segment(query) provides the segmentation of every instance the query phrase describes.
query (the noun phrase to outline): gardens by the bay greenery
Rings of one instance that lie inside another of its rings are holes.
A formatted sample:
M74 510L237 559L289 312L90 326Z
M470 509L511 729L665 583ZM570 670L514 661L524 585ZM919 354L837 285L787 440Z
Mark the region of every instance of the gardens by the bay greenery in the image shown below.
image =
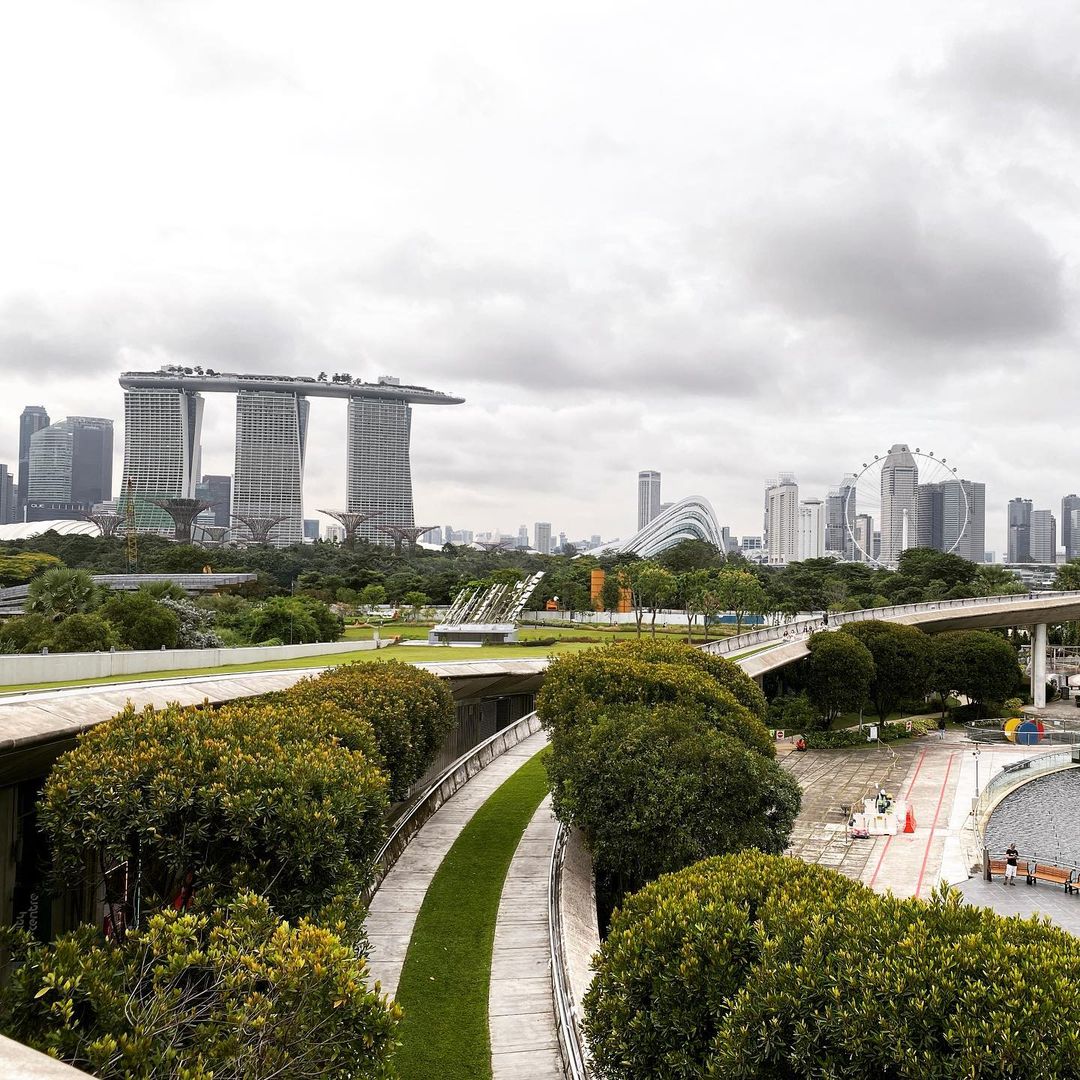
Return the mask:
M371 879L373 861L384 839L389 801L426 770L454 721L453 697L436 677L411 666L390 661L373 682L365 672L342 669L300 683L295 689L218 708L127 710L86 734L56 763L44 787L38 818L47 837L56 889L83 898L84 925L44 945L13 929L4 934L10 969L0 992L0 1031L102 1077L231 1078L390 1076L398 1009L369 986L359 897Z
M657 612L674 609L685 613L688 626L704 628L720 614L729 614L738 632L750 618L783 618L807 611L833 611L1025 591L1014 575L1000 567L978 566L954 555L915 549L905 552L896 571L820 558L775 568L747 562L739 553L724 554L710 544L688 539L649 561L630 555L543 556L515 550L490 552L447 544L439 551L360 542L349 546L321 542L279 549L264 545L208 549L150 536L139 537L137 571L145 573L197 573L209 565L216 571L254 573L258 580L228 594L191 600L169 587L112 597L92 588L86 575L129 570L126 546L119 539L50 533L6 546L0 553L0 586L31 583L33 592L26 616L6 620L0 627L0 652L83 651L290 643L336 640L342 632L341 616L361 616L386 603L418 615L435 605L448 605L463 587L512 582L543 569L545 576L529 603L536 610L553 600L570 616L597 606L612 612L628 598L639 632L655 633ZM595 602L590 593L590 574L596 567L607 571L603 590ZM1061 567L1062 587L1068 587L1077 566Z

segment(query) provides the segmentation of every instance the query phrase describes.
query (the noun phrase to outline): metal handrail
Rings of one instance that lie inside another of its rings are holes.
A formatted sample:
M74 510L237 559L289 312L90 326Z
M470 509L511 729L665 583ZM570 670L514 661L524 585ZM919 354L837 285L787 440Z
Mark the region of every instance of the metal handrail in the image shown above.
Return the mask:
M364 902L369 902L396 861L420 828L455 791L444 791L444 787L453 780L455 773L467 768L473 759L478 760L485 750L501 739L518 736L503 748L504 752L540 729L539 719L535 711L526 715L474 746L439 773L396 821L383 845L373 861L372 880L361 896Z
M845 612L829 612L829 626L858 621L875 620L909 614L958 609L971 606L977 607L1019 602L1025 599L1032 601L1060 597L1080 597L1080 591L1040 591L1034 598L1019 593L895 605ZM721 639L701 646L703 650L720 655L738 651L763 642L783 642L783 630L802 629L821 625L820 617L816 615L810 618L797 618L792 622Z
M566 971L561 906L562 871L569 834L566 824L560 823L553 846L549 879L548 896L549 940L552 984L557 1034L564 1067L564 1076L570 1080L589 1080L587 1057L575 1017L575 1006Z

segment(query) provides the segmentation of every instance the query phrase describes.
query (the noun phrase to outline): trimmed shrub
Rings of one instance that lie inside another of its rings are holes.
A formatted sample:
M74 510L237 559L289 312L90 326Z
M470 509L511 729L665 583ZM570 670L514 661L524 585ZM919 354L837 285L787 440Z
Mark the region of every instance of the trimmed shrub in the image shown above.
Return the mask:
M929 902L882 896L830 870L779 857L748 852L708 860L661 878L626 900L595 963L597 975L585 1001L585 1019L596 1076L608 1080L661 1076L681 1080L720 1076L748 1080L833 1077L1020 1078L1063 1080L1080 1074L1080 940L1045 924L1002 917L984 908L963 906L958 893L942 890Z
M176 705L137 712L133 707L80 737L77 746L58 760L45 784L39 815L50 841L56 871L61 880L80 880L88 865L97 883L105 882L112 866L128 862L128 887L139 892L144 911L172 903L182 892L255 890L264 894L286 918L315 914L344 895L358 892L368 879L370 864L384 837L387 780L374 761L374 737L365 723L325 702L318 706L277 700L240 704L217 710L185 710ZM117 926L131 919L126 905L140 899L109 893Z
M703 857L753 847L779 854L786 848L802 796L797 782L777 764L752 751L732 736L685 715L677 706L610 706L590 724L558 737L547 761L556 813L560 820L581 827L599 875L611 877L621 885L617 892L637 887L664 872L680 868Z
M16 963L0 993L0 1027L6 1034L106 1080L135 1077L194 1080L268 1080L275 1077L385 1078L393 1075L388 1062L394 1048L399 1009L367 985L367 962L330 932L303 919L294 927L278 919L264 899L248 894L213 914L161 912L121 944L109 944L87 926L43 946L12 930L3 935Z
M286 691L281 697L317 708L324 703L332 704L371 725L380 760L389 777L389 796L392 801L403 799L411 786L426 772L456 721L456 711L452 695L441 679L400 660L382 663L359 663L335 667Z
M690 665L706 672L732 694L738 702L761 720L765 720L767 707L764 694L753 679L746 675L736 663L723 657L674 641L640 640L618 644L612 647L624 654L634 656L650 662L681 663Z
M704 724L732 735L765 757L775 757L775 749L763 722L704 670L690 663L650 662L620 644L559 657L548 666L543 686L537 697L537 709L545 728L552 732L553 743L579 725L588 723L608 706L671 705Z

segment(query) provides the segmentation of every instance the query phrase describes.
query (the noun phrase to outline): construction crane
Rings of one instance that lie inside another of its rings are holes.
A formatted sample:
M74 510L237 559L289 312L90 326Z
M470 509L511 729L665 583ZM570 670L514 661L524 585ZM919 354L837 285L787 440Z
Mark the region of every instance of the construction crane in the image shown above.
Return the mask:
M135 500L133 482L132 478L128 476L124 501L124 518L125 522L127 570L128 574L137 572L138 551Z

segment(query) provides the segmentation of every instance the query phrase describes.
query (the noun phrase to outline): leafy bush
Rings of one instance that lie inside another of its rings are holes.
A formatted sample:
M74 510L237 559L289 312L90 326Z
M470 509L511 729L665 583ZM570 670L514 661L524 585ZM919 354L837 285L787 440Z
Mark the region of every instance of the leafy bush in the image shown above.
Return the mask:
M63 565L60 559L53 555L39 552L26 551L13 554L0 555L0 588L5 588L25 584L37 575L51 569L58 568Z
M96 614L73 614L55 624L49 643L50 650L57 652L89 652L109 650L119 644L119 638L111 624Z
M110 867L128 861L128 881L140 890L145 910L171 903L185 887L231 893L246 887L263 893L286 918L313 914L366 884L371 861L383 840L387 781L375 763L374 737L366 723L323 702L316 706L278 700L237 704L221 709L184 710L174 704L162 710L126 708L120 715L81 736L76 747L58 760L45 784L39 815L49 838L58 877L78 881L90 866L96 884L106 881ZM128 918L128 896L110 894L116 921Z
M177 645L180 623L178 617L150 594L141 590L128 593L112 593L103 605L100 612L115 628L123 645L134 650L172 649Z
M779 697L770 702L768 709L768 722L770 727L788 732L799 732L803 733L818 730L827 722L823 720L819 712L811 703L805 693L799 695Z
M808 749L826 749L862 746L867 743L867 733L856 728L843 728L845 729L806 732L804 736Z
M28 654L40 652L42 648L49 646L52 640L55 624L43 615L31 614L0 621L0 654Z
M207 649L220 648L224 644L220 636L214 630L214 617L211 612L198 606L190 599L186 597L179 599L165 597L160 600L162 606L176 615L178 622L177 647L184 649L192 648Z
M552 635L551 637L546 637L531 639L524 639L519 643L526 647L549 647L555 644L560 640Z
M400 660L377 664L362 663L339 666L298 684L283 695L290 700L307 704L317 709L324 703L334 705L369 724L373 732L379 758L389 777L389 796L392 801L404 798L409 789L427 770L456 721L456 710L451 693L441 679Z
M633 656L649 662L678 663L690 665L706 672L732 694L738 702L763 721L766 715L766 701L763 693L754 680L745 674L737 664L723 657L674 641L639 640L619 644L613 647L622 654Z
M705 856L752 846L778 853L786 848L802 797L797 782L775 762L762 757L729 734L717 730L673 706L611 705L591 723L558 735L547 763L557 817L582 829L599 875L613 877L625 888L635 888L666 871L680 868Z
M344 632L344 621L342 616L333 612L326 603L305 594L287 597L274 597L250 609L245 616L243 627L249 641L260 642L270 638L278 638L289 644L298 644L339 640Z
M367 986L366 961L332 933L303 919L295 927L278 920L264 899L248 894L213 914L162 912L150 919L145 931L131 933L122 944L107 943L88 926L42 946L11 930L6 936L15 964L0 994L0 1027L6 1034L106 1080L132 1077L195 1080L269 1080L273 1078L383 1078L393 1075L388 1063L400 1010Z
M781 857L745 852L707 860L659 879L629 899L615 917L595 964L597 973L585 1001L585 1019L596 1075L603 1080L632 1080L652 1075L687 1080L719 1076L745 1080L833 1077L1020 1078L1060 1080L1080 1074L1080 940L1045 924L1002 917L987 909L963 905L958 892L941 891L929 902L881 896L833 871Z
M683 662L654 662L622 644L556 658L547 669L543 686L537 697L537 709L544 726L553 733L553 743L559 734L570 731L575 725L586 723L608 705L673 705L699 721L735 737L765 757L773 757L776 751L762 720L737 700L732 692L696 664ZM681 654L694 651L677 646Z

